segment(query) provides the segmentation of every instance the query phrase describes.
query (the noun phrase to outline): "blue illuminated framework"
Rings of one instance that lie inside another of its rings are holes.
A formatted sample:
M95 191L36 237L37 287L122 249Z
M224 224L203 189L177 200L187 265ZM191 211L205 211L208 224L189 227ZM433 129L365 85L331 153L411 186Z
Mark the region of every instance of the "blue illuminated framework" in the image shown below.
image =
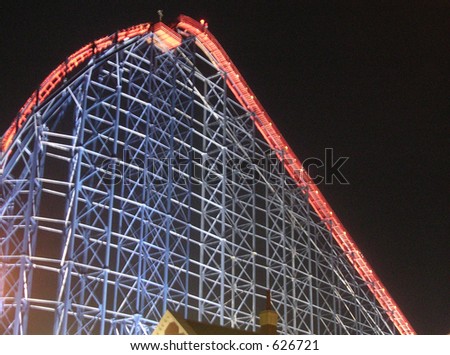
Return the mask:
M176 311L191 319L254 331L258 329L258 314L263 308L267 288L271 290L273 305L279 316L279 334L389 334L397 332L386 311L379 305L367 284L355 270L327 227L310 206L308 188L300 189L287 173L279 158L283 151L274 151L255 128L256 117L238 103L226 82L227 77L199 47L193 36L183 35L182 45L165 51L154 32L150 32L117 44L93 57L45 101L36 106L0 159L0 332L7 334L42 332L58 334L150 334L166 310ZM49 329L36 328L37 320Z

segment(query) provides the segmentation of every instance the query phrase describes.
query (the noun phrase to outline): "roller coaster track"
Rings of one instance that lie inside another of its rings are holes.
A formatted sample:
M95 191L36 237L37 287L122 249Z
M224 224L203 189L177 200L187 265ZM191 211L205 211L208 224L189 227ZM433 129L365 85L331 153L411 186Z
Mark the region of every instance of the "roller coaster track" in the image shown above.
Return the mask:
M198 22L187 16L180 15L178 23L171 28L160 22L155 24L145 23L119 31L110 36L103 37L86 45L71 55L45 78L37 90L29 97L8 129L3 136L1 142L1 151L6 155L17 132L34 110L52 94L69 75L95 55L101 53L111 47L139 37L150 32L157 34L159 39L163 41L164 50L172 50L180 44L183 36L195 36L197 44L213 62L226 78L227 85L241 105L247 109L251 114L259 131L283 163L286 170L292 178L307 196L311 205L331 232L335 240L343 251L354 268L367 285L396 327L400 334L415 334L414 330L356 245L352 238L328 203L274 123L216 38L212 35L204 21Z

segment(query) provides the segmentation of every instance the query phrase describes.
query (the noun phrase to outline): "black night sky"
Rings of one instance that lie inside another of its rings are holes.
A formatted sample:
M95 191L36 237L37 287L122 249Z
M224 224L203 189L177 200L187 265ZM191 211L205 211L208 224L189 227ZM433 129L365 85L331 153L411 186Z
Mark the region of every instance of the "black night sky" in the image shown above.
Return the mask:
M446 1L220 1L66 1L54 2L17 0L1 3L0 72L0 135L6 129L23 103L48 73L69 55L88 42L135 24L157 21L157 9L164 9L166 23L174 22L179 13L208 21L210 30L219 40L301 160L311 157L324 158L325 148L333 148L335 156L347 156L350 160L340 169L351 184L318 185L331 205L408 319L419 334L445 334L450 331L449 252L449 164L450 104L450 3Z

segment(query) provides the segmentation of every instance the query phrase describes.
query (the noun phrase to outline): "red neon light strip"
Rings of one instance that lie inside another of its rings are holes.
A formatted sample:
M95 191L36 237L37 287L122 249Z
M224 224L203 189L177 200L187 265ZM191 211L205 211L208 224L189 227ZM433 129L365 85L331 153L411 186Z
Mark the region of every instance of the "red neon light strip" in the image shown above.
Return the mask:
M217 40L207 29L204 25L184 15L180 15L178 27L197 38L200 46L214 61L219 69L226 73L228 86L241 104L249 111L254 113L257 118L255 124L272 149L283 153L278 154L290 176L296 181L299 187L309 187L309 202L320 217L331 231L334 238L345 253L351 263L363 280L367 283L369 288L401 334L415 334L414 330L395 302L389 294L358 248L317 187L303 168L301 163L287 143L246 82Z

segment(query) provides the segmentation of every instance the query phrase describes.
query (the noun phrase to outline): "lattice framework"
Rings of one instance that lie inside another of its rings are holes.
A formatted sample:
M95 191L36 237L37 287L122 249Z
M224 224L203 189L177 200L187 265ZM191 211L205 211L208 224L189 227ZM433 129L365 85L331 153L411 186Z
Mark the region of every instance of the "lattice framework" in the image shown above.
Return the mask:
M164 49L157 34L149 32L115 45L93 57L90 62L51 96L37 105L18 131L0 160L0 223L1 281L0 328L6 334L24 334L35 331L33 320L44 316L54 334L149 334L168 308L201 321L252 330L258 329L258 314L263 305L267 287L272 290L273 304L280 317L279 331L284 334L380 334L397 332L387 313L377 302L369 286L355 270L323 220L311 207L309 196L313 193L307 186L300 188L285 170L282 150L274 150L254 127L258 117L240 105L227 85L227 73L217 69L216 63L197 46L195 37L187 36L175 50Z

